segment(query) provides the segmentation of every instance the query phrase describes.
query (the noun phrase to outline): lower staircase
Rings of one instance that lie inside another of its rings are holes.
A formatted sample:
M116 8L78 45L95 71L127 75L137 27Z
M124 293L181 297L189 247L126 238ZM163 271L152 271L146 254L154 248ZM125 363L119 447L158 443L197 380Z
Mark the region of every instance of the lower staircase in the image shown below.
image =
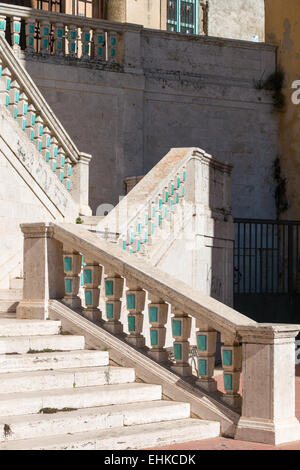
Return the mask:
M85 349L84 337L71 335L62 331L60 321L20 320L13 318L0 318L0 450L35 450L118 449L139 449L210 438L220 436L220 426L218 422L206 421L190 417L190 404L163 400L161 386L136 382L134 369L114 366L110 364L108 351Z

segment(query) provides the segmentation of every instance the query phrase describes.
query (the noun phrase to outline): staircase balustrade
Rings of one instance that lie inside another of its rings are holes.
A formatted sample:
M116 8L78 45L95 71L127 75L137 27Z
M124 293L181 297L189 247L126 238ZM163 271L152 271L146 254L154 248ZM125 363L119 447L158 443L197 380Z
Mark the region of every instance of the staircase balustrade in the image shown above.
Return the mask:
M17 318L46 318L48 301L52 299L60 299L98 325L121 338L164 367L175 372L180 378L199 387L199 393L209 393L222 403L241 414L236 433L236 438L266 442L280 440L285 432L291 434L291 440L299 438L300 426L295 417L295 337L300 329L300 325L285 325L259 324L213 298L202 294L186 284L150 265L143 258L134 257L120 248L73 224L25 224L21 226L24 236L25 264L24 297L17 309ZM223 393L217 390L216 378L214 374L217 332L221 333L222 343ZM193 371L189 361L189 349L192 341L191 332L192 318L196 321L197 372ZM84 275L85 304L79 305L80 270L82 254L85 260ZM166 325L171 319L171 332L173 340L173 361L169 357L166 350ZM124 334L120 317L122 303L127 310L127 323ZM98 306L103 295L107 319L102 316ZM101 275L104 275L104 289L101 288ZM242 376L242 394L240 394L240 382ZM52 259L50 264L45 258ZM149 330L145 336L145 327ZM148 335L150 342L145 341Z
M59 13L13 5L1 3L0 8L0 34L8 39L15 53L19 53L22 48L28 54L37 53L86 61L96 61L104 63L115 64L122 62L122 38L124 27L121 23L113 23L108 21ZM10 37L7 35L10 30ZM136 28L132 24L132 29Z

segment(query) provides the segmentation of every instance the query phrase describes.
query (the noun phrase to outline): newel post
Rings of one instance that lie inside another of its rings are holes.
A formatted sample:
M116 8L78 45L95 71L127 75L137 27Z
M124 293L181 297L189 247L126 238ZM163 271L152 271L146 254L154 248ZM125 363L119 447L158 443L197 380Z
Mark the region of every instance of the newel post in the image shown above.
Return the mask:
M46 319L48 316L48 301L51 299L61 299L64 295L63 245L53 237L53 228L45 223L34 223L32 224L22 224L21 227L24 237L24 279L23 298L17 308L17 318L36 319Z
M79 214L85 216L89 216L93 214L89 205L89 166L92 156L88 154L84 153L80 153L78 162L73 166L72 171L72 175L71 194L73 198L78 205Z
M242 327L238 332L242 340L242 396L243 400L241 417L238 424L235 439L259 442L276 445L281 443L300 440L300 424L295 415L295 337L300 329L300 325L281 325L261 324L256 327Z

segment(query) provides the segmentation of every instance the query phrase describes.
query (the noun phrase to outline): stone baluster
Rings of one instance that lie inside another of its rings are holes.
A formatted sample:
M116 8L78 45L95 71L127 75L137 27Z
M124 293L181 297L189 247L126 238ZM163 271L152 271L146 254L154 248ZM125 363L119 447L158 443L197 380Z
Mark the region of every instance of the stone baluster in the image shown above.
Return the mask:
M90 52L91 40L91 36L90 27L83 27L82 30L82 59L85 60L86 60L90 59Z
M81 307L81 300L79 296L78 297L80 283L80 279L81 265L82 258L81 254L67 247L64 247L63 255L64 259L65 290L65 294L63 299L64 303L68 305L71 308L77 309Z
M241 369L242 365L242 349L241 345L234 340L230 338L225 337L221 336L224 343L221 349L222 362L224 382L224 386L225 394L223 397L223 399L226 403L235 408L239 408L241 405L241 395L239 394Z
M104 328L111 332L112 334L121 335L123 332L123 326L120 320L122 304L121 299L123 295L124 279L116 273L112 272L108 272L105 281L106 310L107 321L103 324Z
M63 56L64 54L64 25L61 23L57 23L55 24L54 37L54 48L55 54L59 56Z
M28 107L28 110L26 122L26 129L25 131L29 139L33 142L34 140L34 136L35 132L34 131L34 127L36 120L36 112L34 107L31 103Z
M102 317L101 312L99 308L100 286L102 277L102 268L100 265L85 257L85 265L83 269L84 294L85 300L84 316L89 319L93 321L101 321Z
M183 166L182 171L182 180L184 184L186 181L186 175L187 173L186 166Z
M50 154L51 138L51 134L50 130L47 126L43 128L42 145L42 154L46 163L48 163L50 160Z
M64 171L64 178L63 183L65 187L68 191L71 189L71 182L72 166L71 161L68 156L67 158L66 156Z
M5 38L6 24L6 16L0 15L0 35L4 38Z
M139 253L141 250L141 240L139 235L137 233L134 238L134 243L133 241L132 249L133 253Z
M142 234L143 226L140 218L138 218L136 226L135 236L134 239L133 252L138 253L141 251L141 247L144 239L143 238Z
M163 227L163 215L162 217L163 201L162 195L163 194L159 193L157 199L157 204L158 208L156 218L156 223L159 229Z
M170 211L173 212L174 212L175 208L175 184L174 179L171 179L169 185L169 195L168 199Z
M164 197L162 207L162 212L163 226L164 228L167 224L167 222L170 217L169 218L170 213L168 209L169 208L168 203L169 202L165 202L165 195Z
M43 126L43 121L41 117L41 116L38 115L36 118L34 126L34 142L36 147L39 152L41 152L42 148Z
M128 227L127 240L128 250L131 255L133 252L134 243L135 239L135 235L134 226L132 225Z
M58 151L57 162L57 166L56 166L59 180L63 183L64 179L65 165L66 159L66 155L64 150L60 147Z
M185 196L185 189L186 173L186 169L187 168L183 167L182 172L181 183L179 196L181 197L179 198L184 198Z
M162 229L166 229L168 224L168 214L169 216L168 209L168 205L165 201L165 189L162 194L162 198L161 211L161 227Z
M159 298L149 294L150 305L148 305L149 321L151 325L150 330L150 337L151 349L147 352L150 357L158 362L168 362L168 353L165 348L166 334L166 325L168 317L168 305L164 301Z
M15 16L11 18L11 39L12 47L15 53L20 51L20 43L21 23L21 18L19 17L15 17Z
M68 33L69 49L69 55L72 57L76 57L77 55L77 28L75 25L71 25L70 24Z
M19 101L18 104L18 112L17 121L22 129L23 130L27 129L26 128L26 118L28 110L28 100L27 96L23 91L20 95Z
M12 116L16 119L17 119L18 113L18 105L20 97L20 87L19 83L15 80L13 80L10 87L9 94L9 110Z
M117 51L117 33L112 31L110 31L107 33L108 37L108 60L114 62L116 61Z
M40 49L42 54L49 54L50 50L49 51L50 39L50 24L48 20L43 20L40 25L40 37L41 42Z
M137 231L138 236L141 236L142 232L143 225L140 217L138 217L137 222L136 233Z
M105 60L105 32L101 29L96 29L93 36L94 42L94 58L97 60L101 60L101 61Z
M119 243L120 248L124 250L125 251L127 251L127 240L126 236L121 236L118 241Z
M174 340L173 347L175 363L172 367L174 371L183 376L188 376L192 374L192 369L188 362L189 358L189 353L190 347L189 340L191 329L191 318L185 313L177 309L173 309L174 316L172 319L172 333Z
M57 139L53 136L51 137L50 148L50 160L49 158L50 167L52 170L52 171L56 172L57 163L58 149L58 143Z
M145 339L142 334L143 326L143 313L145 306L145 291L139 287L136 283L132 282L127 282L127 287L129 288L126 293L126 303L128 312L128 331L129 333L126 338L127 342L139 348L143 348L145 345Z
M1 83L0 100L1 104L3 104L7 106L9 105L9 93L11 86L11 73L7 66L2 69L1 67L2 74L1 72Z
M26 19L26 24L25 28L26 36L26 52L31 53L35 52L34 51L35 31L36 26L35 25L35 19L31 18L27 18L29 19Z
M212 392L217 391L217 383L213 377L214 373L215 363L216 346L217 336L217 332L206 324L196 320L196 327L199 329L196 335L197 341L198 367L198 377L197 384L207 391Z

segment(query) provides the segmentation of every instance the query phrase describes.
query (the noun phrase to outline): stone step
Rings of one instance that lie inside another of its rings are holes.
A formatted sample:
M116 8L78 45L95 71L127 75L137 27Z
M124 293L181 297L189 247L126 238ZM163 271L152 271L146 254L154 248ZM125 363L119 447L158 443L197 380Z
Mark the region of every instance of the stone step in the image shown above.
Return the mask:
M40 414L20 416L10 416L0 417L0 441L32 438L42 436L51 436L59 434L65 434L74 433L80 430L80 432L94 431L125 426L129 426L173 420L178 419L190 418L190 405L186 403L180 403L169 401L153 401L147 402L80 409L75 411L58 412L51 414Z
M8 311L4 311L2 312L0 308L0 320L3 319L16 319L16 311L14 310Z
M0 354L10 354L14 353L25 354L31 351L40 352L63 351L77 350L84 349L85 341L83 336L67 335L43 335L41 336L20 336L0 337Z
M162 392L160 385L152 385L140 383L131 383L129 384L105 385L99 386L68 389L50 390L20 393L0 394L0 416L6 416L30 414L38 413L42 410L47 408L56 409L70 408L74 409L95 407L126 403L131 403L147 401L160 400Z
M20 301L23 297L23 289L14 288L12 289L0 289L0 300L9 300L11 299L16 301Z
M11 300L0 300L0 313L12 312L15 314L17 306L19 302L18 300L14 300L10 299Z
M196 441L204 439L219 437L220 431L220 424L217 422L206 421L198 419L187 418L180 420L123 427L107 430L78 433L67 435L58 435L54 436L4 442L0 443L0 450L108 450L142 449L188 442L192 439Z
M119 367L103 366L101 367L87 367L45 371L21 372L0 374L0 394L4 394L18 392L18 393L45 390L49 390L63 388L63 389L77 387L96 386L108 384L132 383L135 379L135 372L133 368Z
M43 320L35 320L13 319L0 319L0 336L3 337L17 336L42 335L55 335L60 333L61 327L61 321Z
M26 371L47 370L53 370L71 368L90 367L107 366L109 363L109 359L108 352L104 351L86 350L81 350L77 351L44 353L30 354L19 355L17 354L9 355L0 355L0 381L1 379L1 373L5 373Z

